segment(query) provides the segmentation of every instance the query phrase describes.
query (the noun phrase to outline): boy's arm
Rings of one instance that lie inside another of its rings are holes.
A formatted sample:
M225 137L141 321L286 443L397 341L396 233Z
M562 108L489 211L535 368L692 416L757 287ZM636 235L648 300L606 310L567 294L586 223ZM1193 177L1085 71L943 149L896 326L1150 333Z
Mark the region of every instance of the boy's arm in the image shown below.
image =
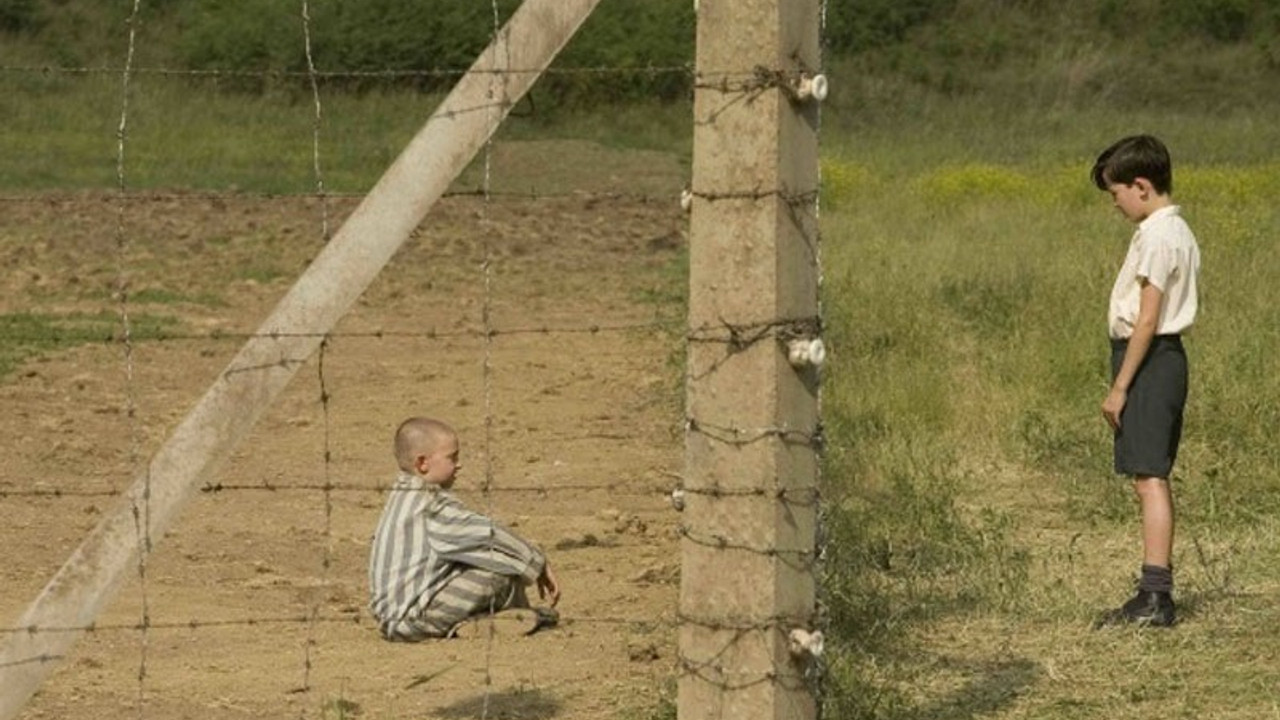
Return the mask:
M428 536L439 557L443 560L462 563L502 574L522 577L529 582L534 582L543 572L545 561L543 554L534 546L520 538L500 524L483 515L469 510L457 503L447 503L437 512L429 529Z
M1120 428L1120 417L1127 400L1127 394L1133 380L1155 337L1163 295L1162 290L1142 277L1139 313L1120 368L1114 380L1109 393L1101 406L1104 417L1114 430Z

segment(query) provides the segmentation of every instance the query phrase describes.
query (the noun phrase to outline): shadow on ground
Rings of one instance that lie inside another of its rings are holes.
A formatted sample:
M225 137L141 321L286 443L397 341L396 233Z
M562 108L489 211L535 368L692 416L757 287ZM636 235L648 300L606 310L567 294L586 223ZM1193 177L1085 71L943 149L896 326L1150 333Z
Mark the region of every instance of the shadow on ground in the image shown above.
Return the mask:
M434 716L450 720L468 720L485 718L495 720L544 720L557 716L563 709L562 702L536 689L515 689L475 696L436 710Z
M1028 688L1035 684L1041 675L1039 664L1024 658L1006 660L977 662L961 661L957 663L971 674L970 679L965 685L948 696L928 705L919 708L902 720L968 720L986 716L1012 703Z

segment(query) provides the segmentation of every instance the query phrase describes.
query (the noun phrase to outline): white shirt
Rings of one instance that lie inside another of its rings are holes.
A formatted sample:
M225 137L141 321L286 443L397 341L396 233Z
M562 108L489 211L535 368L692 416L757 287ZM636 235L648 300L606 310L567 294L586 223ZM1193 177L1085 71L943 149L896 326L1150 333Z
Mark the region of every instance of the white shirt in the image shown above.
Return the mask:
M1179 206L1168 206L1154 211L1140 223L1131 241L1125 261L1117 277L1111 293L1109 309L1109 334L1112 339L1126 339L1131 336L1139 314L1142 278L1162 291L1162 299L1156 331L1157 336L1186 333L1194 323L1198 307L1197 282L1200 266L1200 252L1194 235L1181 215Z

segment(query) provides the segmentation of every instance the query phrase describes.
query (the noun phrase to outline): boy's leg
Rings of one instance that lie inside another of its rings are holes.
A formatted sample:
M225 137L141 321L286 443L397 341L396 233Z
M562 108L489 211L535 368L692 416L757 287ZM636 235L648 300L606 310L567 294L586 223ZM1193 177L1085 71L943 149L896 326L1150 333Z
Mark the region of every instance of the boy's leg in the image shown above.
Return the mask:
M380 629L387 640L402 642L420 642L428 639L448 637L456 626L471 616L500 610L515 597L514 585L519 585L513 578L474 568L470 568L458 574L443 587L420 614L384 624Z
M448 595L456 596L460 593L441 592L441 606L448 604L455 608L455 612L437 615L432 621L438 626L449 623L446 637L475 639L498 635L509 637L527 635L558 624L559 616L555 609L542 607L535 608L530 605L524 583L518 578L500 575L478 569L471 569L462 574L483 587L492 587L492 592L486 596L473 595L462 602L450 602ZM469 606L472 610L463 616L462 611ZM455 585L452 581L445 591Z
M1171 568L1172 550L1175 524L1173 503L1170 485L1166 479L1155 477L1139 477L1134 479L1134 489L1139 499L1141 510L1144 565L1163 568Z
M1134 479L1133 486L1141 506L1143 560L1137 593L1120 608L1107 612L1096 621L1095 626L1132 623L1168 628L1176 622L1176 610L1172 597L1173 580L1171 563L1174 526L1174 509L1169 481L1159 477L1141 476Z
M517 579L478 568L470 568L456 575L432 600L423 613L422 620L434 628L441 630L441 635L446 635L460 623L473 616L491 614L508 607L516 596L520 584Z

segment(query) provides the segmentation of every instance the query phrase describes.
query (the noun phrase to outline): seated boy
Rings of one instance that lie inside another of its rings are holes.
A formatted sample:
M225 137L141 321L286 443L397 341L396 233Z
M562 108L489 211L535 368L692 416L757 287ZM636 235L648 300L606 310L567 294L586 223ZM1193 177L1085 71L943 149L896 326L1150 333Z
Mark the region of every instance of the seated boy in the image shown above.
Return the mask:
M487 614L510 621L526 634L556 623L557 614L550 608L531 609L524 588L533 583L541 596L554 608L560 596L558 583L541 551L485 516L469 510L449 491L460 468L458 436L447 424L416 416L404 421L397 430L393 447L400 470L374 534L369 565L370 607L385 640L410 642L455 636L466 629L465 620Z

